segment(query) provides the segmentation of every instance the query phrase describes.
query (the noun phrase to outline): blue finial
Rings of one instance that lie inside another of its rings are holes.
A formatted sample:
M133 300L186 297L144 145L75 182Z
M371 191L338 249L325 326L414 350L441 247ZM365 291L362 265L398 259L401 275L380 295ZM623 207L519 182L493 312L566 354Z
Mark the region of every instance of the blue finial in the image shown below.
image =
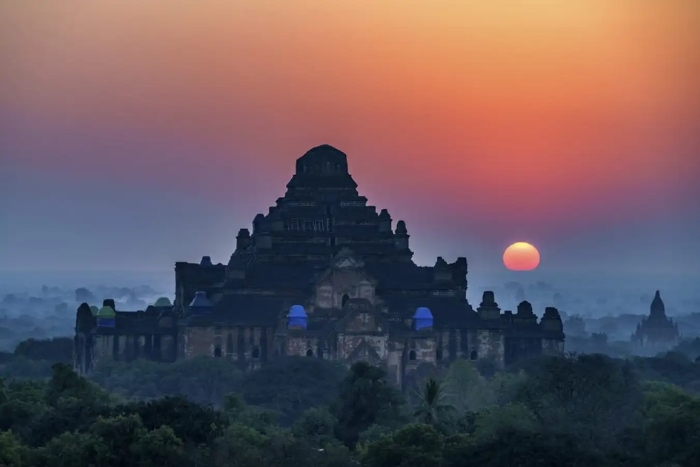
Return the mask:
M297 328L306 329L308 317L306 312L303 306L299 305L293 305L290 309L287 318L287 322L288 328Z
M113 308L109 306L104 306L96 313L97 327L103 327L114 328L116 324L116 314Z
M418 307L413 316L413 324L414 330L419 330L423 329L432 328L434 323L434 319L432 314L430 310L426 307Z

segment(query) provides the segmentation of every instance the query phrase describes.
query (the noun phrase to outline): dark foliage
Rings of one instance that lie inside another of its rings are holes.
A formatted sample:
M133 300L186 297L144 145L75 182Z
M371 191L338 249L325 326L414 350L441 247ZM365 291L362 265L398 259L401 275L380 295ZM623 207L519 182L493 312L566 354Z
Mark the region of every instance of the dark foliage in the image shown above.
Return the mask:
M520 432L515 430L508 430L501 433L498 438L486 443L475 446L466 453L469 459L453 460L455 467L463 465L474 465L486 467L552 467L556 466L577 467L604 466L606 462L605 453L582 449L579 442L570 435L550 435L539 433Z
M145 428L153 430L163 426L170 426L178 438L188 440L198 445L202 443L209 443L223 432L224 419L221 413L209 407L205 407L192 402L182 397L169 396L158 400L120 406L116 408L116 412L139 414Z
M260 370L243 374L217 359L197 360L198 367L136 363L133 367L112 366L102 381L119 386L117 395L74 373L66 364L54 363L47 379L7 381L0 379L0 466L75 467L221 467L233 465L240 467L552 467L564 466L641 467L671 466L696 467L700 454L700 398L669 382L688 382L693 363L685 356L670 354L651 359L617 360L599 355L536 358L506 373L488 368L480 376L474 366L451 367L444 380L426 379L411 404L389 383L383 370L360 361L348 369L317 359L285 359ZM141 400L124 401L123 395L149 394ZM218 404L195 402L197 397L207 400L219 397ZM134 387L146 382L153 385L147 392Z
M308 408L327 405L334 401L338 395L338 385L345 375L347 370L337 363L315 358L289 357L274 362L256 371L246 374L241 385L241 391L245 401L249 404L277 411L280 423L286 426L290 425Z
M73 339L66 337L43 339L30 339L20 342L16 347L14 351L15 356L33 360L41 360L56 363L65 363L69 364L72 362L73 350Z
M376 424L390 423L398 418L399 411L403 402L400 393L387 382L385 373L381 368L374 367L365 362L358 362L351 367L348 375L341 384L339 398L336 403L338 424L336 430L336 436L349 447L355 446L361 432Z

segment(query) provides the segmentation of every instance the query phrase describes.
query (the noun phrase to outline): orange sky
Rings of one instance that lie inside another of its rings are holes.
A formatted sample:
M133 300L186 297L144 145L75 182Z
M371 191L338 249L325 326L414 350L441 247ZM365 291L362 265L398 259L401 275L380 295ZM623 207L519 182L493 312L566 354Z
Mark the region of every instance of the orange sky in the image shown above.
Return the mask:
M700 170L700 5L697 0L512 0L466 1L188 0L21 0L0 3L0 105L16 136L4 157L13 167L111 178L119 184L140 183L166 172L168 181L157 189L178 186L221 202L242 196L234 187L264 185L250 212L263 211L274 199L291 172L294 158L316 144L330 143L347 152L362 191L405 210L407 220L422 222L419 213L408 208L443 199L444 207L434 218L465 212L501 227L530 222L523 234L542 235L535 225L580 227L582 221L603 223L628 216L639 222L649 209L685 208ZM113 141L170 140L202 149L178 156L162 151L143 155L134 143L122 152L89 142L92 134L110 134ZM191 178L191 164L204 165L209 183L183 183ZM33 125L62 136L40 144L31 137ZM422 199L400 200L407 190Z

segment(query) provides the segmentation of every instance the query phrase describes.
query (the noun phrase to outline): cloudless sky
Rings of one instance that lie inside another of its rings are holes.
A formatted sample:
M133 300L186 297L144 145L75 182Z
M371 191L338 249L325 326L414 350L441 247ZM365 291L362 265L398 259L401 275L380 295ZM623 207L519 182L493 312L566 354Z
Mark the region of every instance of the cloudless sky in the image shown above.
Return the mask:
M217 262L228 262L237 232L282 195L297 158L312 147L326 142L348 153L350 171L371 203L406 221L418 263L433 264L435 256L468 256L472 273L501 268L501 252L511 241L530 241L541 249L542 269L700 274L700 3L696 0L491 0L487 1L167 0L0 0L0 270L120 269L170 270L178 260L196 261L207 253Z

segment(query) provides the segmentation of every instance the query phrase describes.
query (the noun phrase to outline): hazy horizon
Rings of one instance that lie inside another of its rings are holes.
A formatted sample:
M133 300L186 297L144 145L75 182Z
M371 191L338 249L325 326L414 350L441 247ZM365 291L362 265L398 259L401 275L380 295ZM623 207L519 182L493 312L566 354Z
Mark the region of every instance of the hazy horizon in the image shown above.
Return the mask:
M467 298L474 307L478 306L484 290L496 290L496 299L503 310L514 310L519 302L513 288L509 291L506 284L516 282L523 288L524 298L533 303L535 313L541 315L546 306L556 306L569 314L584 314L599 317L623 313L647 314L652 296L656 290L660 290L670 315L687 314L700 311L700 292L693 286L697 283L690 277L669 277L665 275L643 275L638 277L574 273L544 274L537 271L526 273L508 271L504 272L473 272L468 273L468 287ZM81 287L93 288L106 287L130 287L149 286L158 294L174 298L174 270L148 271L0 271L0 294L17 293L37 295L43 285L71 290ZM560 294L564 303L555 303L554 294ZM113 297L96 297L100 300ZM598 303L601 299L606 302Z

